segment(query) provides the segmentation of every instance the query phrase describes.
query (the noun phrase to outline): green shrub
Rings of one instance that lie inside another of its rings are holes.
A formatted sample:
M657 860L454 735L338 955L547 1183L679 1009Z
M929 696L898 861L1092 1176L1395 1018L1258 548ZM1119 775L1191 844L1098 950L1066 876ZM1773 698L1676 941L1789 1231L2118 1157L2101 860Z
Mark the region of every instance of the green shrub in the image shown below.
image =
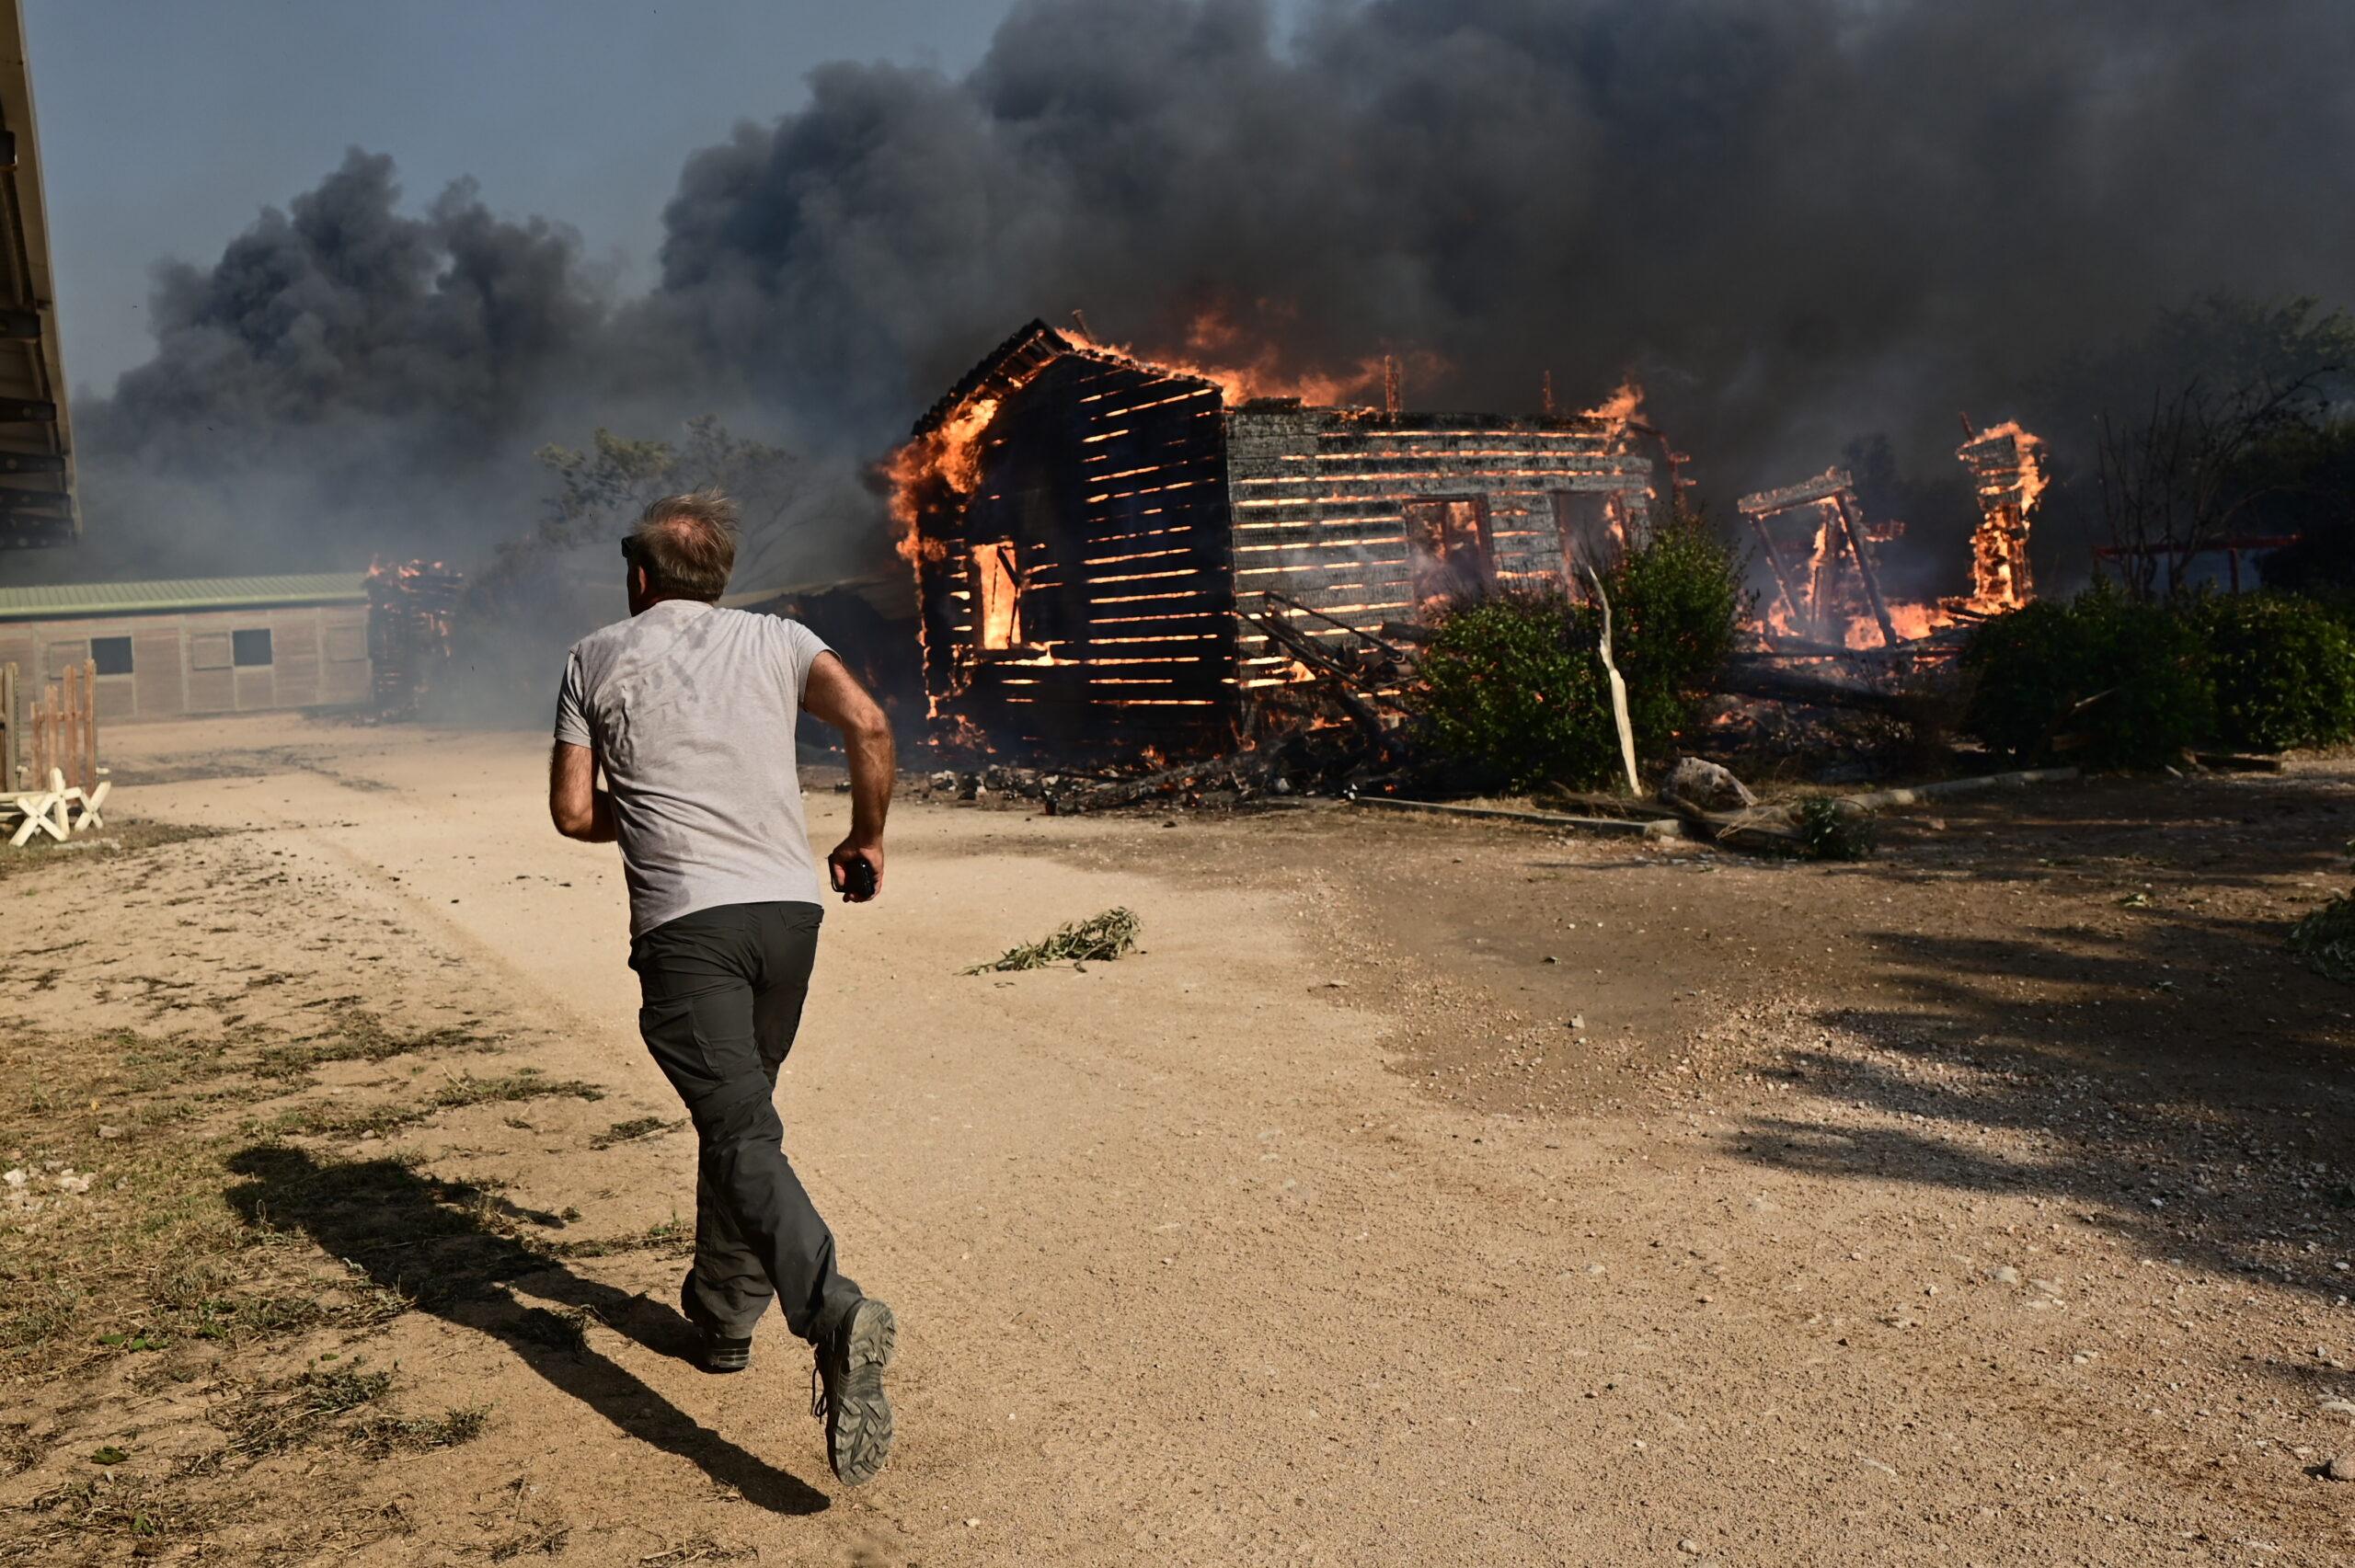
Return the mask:
M1413 700L1430 750L1469 788L1522 790L1550 781L1587 784L1606 776L1616 766L1617 744L1606 682L1583 614L1559 591L1510 591L1457 605L1442 618L1425 652Z
M2211 734L2213 700L2200 636L2187 618L2160 606L2136 602L2104 582L2070 601L2039 601L1979 627L1960 657L1973 681L1962 727L1989 745L2023 761L2042 762L2059 757L2097 768L2151 768L2166 764Z
M1524 790L1548 782L1580 788L1604 783L1621 773L1607 681L1598 653L1600 613L1559 590L1511 590L1457 605L1442 619L1423 659L1415 702L1429 750L1466 787ZM1603 579L1612 612L1614 658L1627 685L1631 726L1642 754L1670 751L1730 649L1749 605L1739 560L1695 516L1681 513Z
M1692 722L1697 704L1731 651L1740 624L1752 609L1740 557L1714 534L1699 515L1681 510L1641 548L1629 554L1604 582L1613 615L1614 658L1627 683L1631 720L1638 747L1648 754L1670 750L1675 735Z
M2234 750L2270 750L2334 743L2355 736L2355 638L2328 608L2305 598L2271 593L2205 597L2188 607L2184 613L2201 637L2215 696L2213 740Z
M1827 797L1812 797L1801 802L1794 815L1794 828L1799 836L1799 847L1804 857L1821 860L1854 861L1867 858L1877 841L1876 824L1869 814L1852 808L1843 810L1841 803Z

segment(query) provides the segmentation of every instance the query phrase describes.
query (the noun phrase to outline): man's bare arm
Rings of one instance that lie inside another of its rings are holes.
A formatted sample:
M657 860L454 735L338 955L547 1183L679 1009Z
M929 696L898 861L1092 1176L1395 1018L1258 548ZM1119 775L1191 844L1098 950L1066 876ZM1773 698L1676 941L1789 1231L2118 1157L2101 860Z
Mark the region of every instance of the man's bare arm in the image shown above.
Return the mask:
M887 716L835 654L821 653L809 672L802 704L807 711L841 732L849 760L853 816L851 833L828 856L832 885L848 901L866 901L866 898L847 892L846 867L861 858L873 868L877 891L880 889L884 869L883 831L896 771L895 748Z
M595 787L595 757L592 749L558 740L552 750L549 780L549 810L554 826L562 836L584 841L609 842L616 838L610 796Z

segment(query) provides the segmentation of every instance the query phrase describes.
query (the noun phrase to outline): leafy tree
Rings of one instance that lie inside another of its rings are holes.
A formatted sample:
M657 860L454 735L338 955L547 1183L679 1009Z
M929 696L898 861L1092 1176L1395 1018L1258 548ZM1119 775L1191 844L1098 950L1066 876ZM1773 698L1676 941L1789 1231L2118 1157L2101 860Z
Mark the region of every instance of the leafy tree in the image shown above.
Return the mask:
M2194 379L2171 395L2154 397L2148 416L2121 425L2104 415L2097 452L2102 510L2124 584L2134 597L2172 596L2190 587L2188 569L2195 558L2245 530L2258 505L2284 488L2288 475L2268 473L2304 433L2322 420L2326 407L2318 373L2284 383L2259 380L2221 386Z
M2355 600L2355 417L2336 410L2331 418L2279 433L2252 454L2252 482L2263 492L2252 510L2255 530L2265 534L2296 536L2297 543L2263 557L2259 568L2267 586Z
M742 521L738 572L746 580L756 579L790 536L784 522L801 464L788 449L735 436L713 415L687 420L683 442L625 438L600 426L586 450L549 444L534 454L557 481L534 539L544 547L570 548L607 536L619 538L649 503L665 495L709 487L723 488L737 500Z
M715 416L689 419L680 441L632 439L599 427L582 450L550 444L535 454L555 483L532 532L503 544L470 581L452 632L458 680L445 695L442 716L505 721L545 710L554 670L560 670L565 646L619 610L622 563L613 548L649 501L667 494L715 486L726 489L738 502L743 521L734 580L739 586L767 587L763 576L797 531L787 510L795 498L802 464L788 450L734 436ZM601 568L585 580L566 564L573 552L603 544Z

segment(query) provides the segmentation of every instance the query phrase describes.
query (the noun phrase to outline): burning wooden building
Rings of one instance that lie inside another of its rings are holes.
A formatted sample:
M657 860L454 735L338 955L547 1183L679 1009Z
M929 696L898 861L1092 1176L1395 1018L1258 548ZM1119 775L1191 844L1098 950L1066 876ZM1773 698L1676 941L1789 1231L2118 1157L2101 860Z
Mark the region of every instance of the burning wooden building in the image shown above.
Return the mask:
M1264 616L1326 645L1420 618L1435 604L1497 585L1564 584L1646 536L1673 503L1676 462L1664 440L1626 406L1565 417L1412 414L1266 396L1246 376L1137 359L1035 322L1002 344L934 406L893 460L902 553L916 569L926 692L934 720L992 743L1063 754L1223 746L1246 727L1255 692L1301 679L1304 667L1253 624Z

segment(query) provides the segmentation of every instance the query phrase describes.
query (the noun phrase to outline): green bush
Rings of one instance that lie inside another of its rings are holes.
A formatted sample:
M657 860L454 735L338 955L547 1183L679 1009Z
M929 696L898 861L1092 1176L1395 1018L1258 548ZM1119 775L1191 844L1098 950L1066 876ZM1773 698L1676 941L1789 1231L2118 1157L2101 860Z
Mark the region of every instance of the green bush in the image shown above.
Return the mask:
M1875 821L1867 812L1842 808L1841 803L1827 797L1813 797L1801 802L1794 815L1794 827L1799 837L1800 853L1808 859L1854 861L1868 857L1878 838Z
M1606 682L1582 613L1559 591L1509 592L1457 605L1442 619L1424 655L1414 702L1430 751L1457 774L1456 782L1475 789L1525 789L1551 781L1585 784L1605 776L1615 765L1617 744Z
M1960 663L1973 680L1962 727L2022 761L2042 762L2059 758L2097 768L2151 768L2166 764L2211 734L2213 697L2200 633L2187 618L2160 606L2133 601L2104 582L2070 601L2040 601L1983 624L1964 649Z
M1752 609L1740 561L1698 515L1681 510L1641 548L1629 554L1604 582L1613 615L1614 657L1627 683L1631 720L1638 746L1648 754L1670 750L1675 735L1689 725L1708 685L1732 650L1739 628Z
M2209 675L2214 690L2214 741L2234 750L2270 750L2334 743L2355 736L2355 637L2328 608L2304 598L2272 593L2204 597L2184 612L2205 646Z
M1510 590L1456 606L1441 620L1423 658L1414 699L1428 749L1465 787L1522 790L1549 782L1580 788L1607 782L1621 772L1607 681L1597 652L1601 618L1593 606L1549 590ZM1749 603L1738 558L1697 518L1682 513L1603 579L1613 617L1614 658L1627 685L1631 724L1639 750L1650 756L1671 750L1730 649Z

